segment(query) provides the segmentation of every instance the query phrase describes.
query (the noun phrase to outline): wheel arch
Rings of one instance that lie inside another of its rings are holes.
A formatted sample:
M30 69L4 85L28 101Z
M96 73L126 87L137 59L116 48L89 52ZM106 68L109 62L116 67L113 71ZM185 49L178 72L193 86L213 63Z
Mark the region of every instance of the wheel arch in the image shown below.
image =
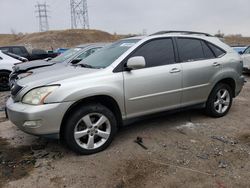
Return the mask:
M7 69L0 69L0 72L6 72L11 73L11 71Z
M123 122L122 119L122 115L121 110L117 102L113 97L106 95L97 95L95 96L87 97L79 100L72 104L66 112L63 117L60 129L60 137L63 138L63 132L66 125L66 122L72 112L83 106L87 104L96 103L102 104L103 105L113 112L118 122L118 127L122 126Z
M211 91L210 90L210 95L212 91L218 84L223 83L228 85L232 88L233 94L233 99L236 95L235 91L236 89L236 82L233 78L229 77L225 77L227 78L223 78L216 82L213 87Z

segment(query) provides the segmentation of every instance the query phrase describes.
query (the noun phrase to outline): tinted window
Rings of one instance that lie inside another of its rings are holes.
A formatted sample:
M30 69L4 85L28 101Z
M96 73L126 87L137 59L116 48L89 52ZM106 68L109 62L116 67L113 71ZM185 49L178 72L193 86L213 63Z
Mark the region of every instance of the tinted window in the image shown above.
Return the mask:
M199 40L193 39L181 38L180 38L176 41L178 41L178 47L180 58L182 62L192 61L204 59L205 58L204 55L201 41Z
M4 48L0 48L1 51L4 52L9 52L9 48L2 47Z
M21 49L19 48L14 47L12 50L14 54L21 55L23 55L23 53Z
M208 59L215 58L215 56L213 52L212 51L204 41L201 41L202 45L205 58Z
M220 57L225 54L225 52L219 48L214 45L210 43L208 43L209 46L212 50L216 56L216 57Z
M142 56L145 58L146 62L146 67L151 67L164 65L169 64L171 64L175 62L174 50L173 46L172 39L158 39L160 40L155 40L147 43L138 49L132 56L133 57L138 56Z

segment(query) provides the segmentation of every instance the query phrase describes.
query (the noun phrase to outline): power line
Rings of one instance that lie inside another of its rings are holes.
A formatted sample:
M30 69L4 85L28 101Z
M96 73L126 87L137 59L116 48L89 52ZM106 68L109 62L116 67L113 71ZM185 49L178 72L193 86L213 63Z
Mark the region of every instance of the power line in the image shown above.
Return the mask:
M87 0L70 0L71 14L71 28L74 29L81 28L85 29L89 29L89 22L88 9Z
M48 15L48 7L49 7L46 3L40 4L42 3L37 3L36 7L35 5L36 9L36 13L38 13L37 19L38 17L39 21L39 30L40 32L44 32L49 30Z

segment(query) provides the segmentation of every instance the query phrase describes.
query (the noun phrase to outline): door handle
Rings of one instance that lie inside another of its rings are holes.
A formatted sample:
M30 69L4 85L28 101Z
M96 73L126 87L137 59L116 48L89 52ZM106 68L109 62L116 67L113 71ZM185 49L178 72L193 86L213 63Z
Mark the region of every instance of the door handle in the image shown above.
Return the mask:
M171 73L176 73L181 72L181 70L177 68L173 68L170 72Z
M213 65L215 67L217 67L221 65L217 62L214 62Z

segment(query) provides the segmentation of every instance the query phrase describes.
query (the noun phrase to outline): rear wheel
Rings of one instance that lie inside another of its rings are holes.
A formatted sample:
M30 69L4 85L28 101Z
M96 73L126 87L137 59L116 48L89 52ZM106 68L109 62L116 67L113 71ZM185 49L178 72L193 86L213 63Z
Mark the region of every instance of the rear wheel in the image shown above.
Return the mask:
M77 110L73 112L72 116L70 116L66 124L64 132L64 138L66 142L70 149L80 154L86 155L96 153L101 151L105 149L109 146L113 139L117 130L117 122L115 117L113 113L109 109L102 105L98 104L94 104L90 105L87 105L82 108Z
M222 117L226 115L230 109L232 104L232 93L233 93L232 89L229 85L221 83L215 86L215 87L211 93L206 104L206 112L209 116L216 117Z
M1 71L3 72L0 72L0 91L8 91L10 90L9 81L9 77L10 73L5 71Z

